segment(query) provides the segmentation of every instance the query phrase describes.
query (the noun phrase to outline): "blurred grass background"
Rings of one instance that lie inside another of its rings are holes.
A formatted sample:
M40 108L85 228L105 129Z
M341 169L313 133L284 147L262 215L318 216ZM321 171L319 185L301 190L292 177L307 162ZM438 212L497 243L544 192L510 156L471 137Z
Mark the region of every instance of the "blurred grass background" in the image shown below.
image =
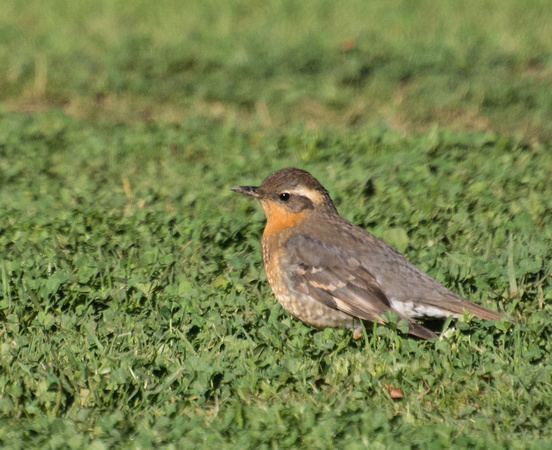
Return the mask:
M552 439L552 423L548 405L552 402L552 303L552 8L547 1L420 2L404 1L204 1L3 1L0 24L0 445L9 448L289 448L548 448ZM310 170L329 190L342 215L392 243L419 267L462 295L523 320L518 324L455 321L445 323L441 340L424 343L383 327L354 343L347 331L313 330L288 316L273 298L260 262L260 238L265 218L259 206L228 191L230 186L259 183L271 172L290 165ZM401 391L403 399L391 398L392 388Z
M181 122L183 118L205 116L246 126L257 121L264 125L280 126L298 122L313 128L383 125L404 132L423 131L435 124L461 130L492 130L508 134L518 133L531 141L551 138L552 95L549 90L552 33L550 5L546 1L506 2L357 1L336 2L316 0L301 2L279 1L264 3L248 1L213 2L135 2L106 0L98 2L37 1L24 5L13 1L5 1L0 46L0 98L8 110L29 111L61 108L71 116L95 120Z

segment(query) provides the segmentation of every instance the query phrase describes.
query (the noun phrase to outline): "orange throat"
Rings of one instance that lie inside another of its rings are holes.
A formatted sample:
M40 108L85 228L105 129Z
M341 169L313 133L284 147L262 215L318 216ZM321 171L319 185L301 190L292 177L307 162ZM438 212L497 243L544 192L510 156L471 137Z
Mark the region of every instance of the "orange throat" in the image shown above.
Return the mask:
M307 214L305 210L297 213L291 213L284 208L284 207L272 202L266 201L262 201L261 204L267 219L267 223L263 233L264 238L279 232L286 228L290 228L301 222L305 219Z

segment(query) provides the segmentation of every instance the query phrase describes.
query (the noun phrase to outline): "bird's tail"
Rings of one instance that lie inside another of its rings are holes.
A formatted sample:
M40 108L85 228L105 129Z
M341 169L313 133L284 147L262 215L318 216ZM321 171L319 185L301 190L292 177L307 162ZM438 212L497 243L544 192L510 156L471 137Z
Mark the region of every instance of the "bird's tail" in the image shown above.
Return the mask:
M409 328L408 333L421 338L424 339L429 339L437 337L435 333L412 320L408 320L409 324Z
M428 298L424 303L425 305L432 306L440 309L444 312L457 318L462 317L465 311L474 316L486 320L492 320L496 321L506 317L504 314L497 312L475 303L462 298L462 297L454 298L450 300L441 300L433 302Z

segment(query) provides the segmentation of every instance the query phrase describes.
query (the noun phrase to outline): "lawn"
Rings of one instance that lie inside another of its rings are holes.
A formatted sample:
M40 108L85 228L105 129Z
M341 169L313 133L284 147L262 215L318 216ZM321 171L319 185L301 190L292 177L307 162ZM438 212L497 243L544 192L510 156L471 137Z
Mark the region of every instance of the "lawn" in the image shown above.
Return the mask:
M255 2L33 1L4 0L0 30L0 447L37 448L549 448L552 442L552 8L544 1L463 2L355 1ZM420 268L464 297L508 314L516 323L479 321L468 317L432 324L440 338L429 342L406 336L392 324L367 330L358 341L345 330L315 330L288 315L275 300L266 280L259 250L265 218L258 203L228 190L237 184L259 184L270 172L289 165L309 170L327 187L342 215L392 244Z

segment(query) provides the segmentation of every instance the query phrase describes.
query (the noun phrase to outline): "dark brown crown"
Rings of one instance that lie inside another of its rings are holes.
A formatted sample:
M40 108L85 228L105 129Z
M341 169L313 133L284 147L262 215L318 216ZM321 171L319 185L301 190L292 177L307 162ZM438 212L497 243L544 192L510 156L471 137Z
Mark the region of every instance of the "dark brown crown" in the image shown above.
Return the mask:
M316 178L315 178L307 171L295 168L285 168L277 171L265 178L260 187L261 190L266 193L273 192L279 192L285 190L291 190L302 187L318 191L325 196L329 196L328 192Z

